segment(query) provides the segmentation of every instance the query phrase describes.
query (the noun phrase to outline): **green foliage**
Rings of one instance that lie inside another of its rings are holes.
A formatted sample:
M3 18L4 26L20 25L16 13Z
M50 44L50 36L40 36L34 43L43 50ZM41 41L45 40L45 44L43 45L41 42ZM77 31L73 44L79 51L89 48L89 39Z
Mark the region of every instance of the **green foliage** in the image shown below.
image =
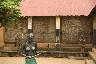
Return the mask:
M20 13L19 6L21 0L0 0L0 22L3 26L11 24L13 24L18 21L20 17Z

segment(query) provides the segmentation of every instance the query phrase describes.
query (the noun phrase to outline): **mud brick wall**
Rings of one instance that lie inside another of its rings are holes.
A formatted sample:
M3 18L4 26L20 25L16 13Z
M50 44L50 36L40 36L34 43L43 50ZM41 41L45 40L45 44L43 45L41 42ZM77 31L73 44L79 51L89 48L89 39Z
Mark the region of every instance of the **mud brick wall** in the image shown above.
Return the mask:
M70 43L68 44L73 43L80 43L78 44L87 43L92 43L91 40L90 41L92 35L90 34L92 30L92 23L89 19L88 17L62 17L61 19L61 23L62 27L61 25L62 30L61 28L62 32L61 41L63 43L68 43L66 44Z
M55 22L55 17L33 17L33 31L34 37L37 43L54 43L55 41L55 24L56 20Z
M77 44L88 43L92 43L91 40L91 34L90 34L92 31L92 22L87 18L89 17L61 17L60 22L61 20L61 42L62 44L60 45L71 44ZM34 38L36 42L37 44L38 42L37 47L40 48L48 48L49 45L49 48L55 48L56 34L56 17L42 17L38 16L40 17L32 17L33 25L32 24L33 28L33 32ZM28 19L23 19L22 22L18 23L17 26L11 27L6 27L5 34L5 42L13 42L17 41L14 39L18 36L20 38L22 38L22 34L23 34L23 38L24 40L27 36L27 23ZM84 42L80 41L80 39L83 39Z
M23 18L22 18L20 22L19 22L14 26L15 25L11 26L7 26L5 30L5 42L14 42L12 43L16 42L16 39L17 37L21 39L23 38L21 37L26 38L27 30L27 19Z

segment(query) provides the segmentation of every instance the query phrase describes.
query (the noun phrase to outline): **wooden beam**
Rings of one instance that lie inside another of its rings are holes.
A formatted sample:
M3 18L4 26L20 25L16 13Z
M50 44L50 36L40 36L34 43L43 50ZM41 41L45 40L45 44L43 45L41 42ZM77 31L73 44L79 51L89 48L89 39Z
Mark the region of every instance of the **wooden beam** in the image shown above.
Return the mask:
M94 16L93 21L93 43L94 45L92 46L96 47L96 16Z
M40 48L49 48L47 47L51 48L55 48L57 46L55 45L59 43L51 43L53 42L49 43L45 42L47 43L37 43L37 47ZM74 49L78 48L77 49L79 48L80 49L82 45L83 44L65 44L61 43L60 46L61 44L61 48L76 48ZM85 44L85 48L87 49L91 49L92 48L92 44Z

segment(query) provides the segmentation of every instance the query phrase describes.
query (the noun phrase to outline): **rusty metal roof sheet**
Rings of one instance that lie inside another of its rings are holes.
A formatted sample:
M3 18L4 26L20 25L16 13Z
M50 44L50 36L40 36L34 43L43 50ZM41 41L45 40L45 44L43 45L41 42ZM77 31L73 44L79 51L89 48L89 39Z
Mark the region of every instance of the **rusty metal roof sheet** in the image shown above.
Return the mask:
M25 16L80 16L81 15L88 16L92 10L94 8L96 4L96 0L22 0L20 7L22 15Z

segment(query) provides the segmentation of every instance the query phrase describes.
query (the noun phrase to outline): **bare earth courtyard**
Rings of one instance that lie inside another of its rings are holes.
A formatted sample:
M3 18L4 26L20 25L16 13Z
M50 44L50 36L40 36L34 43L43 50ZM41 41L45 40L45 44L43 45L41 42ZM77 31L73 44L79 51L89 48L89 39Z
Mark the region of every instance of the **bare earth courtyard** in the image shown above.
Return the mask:
M94 64L92 60L76 60L63 58L59 58L45 57L38 57L40 58L36 58L37 64ZM23 57L0 57L0 64L25 64L25 58Z

